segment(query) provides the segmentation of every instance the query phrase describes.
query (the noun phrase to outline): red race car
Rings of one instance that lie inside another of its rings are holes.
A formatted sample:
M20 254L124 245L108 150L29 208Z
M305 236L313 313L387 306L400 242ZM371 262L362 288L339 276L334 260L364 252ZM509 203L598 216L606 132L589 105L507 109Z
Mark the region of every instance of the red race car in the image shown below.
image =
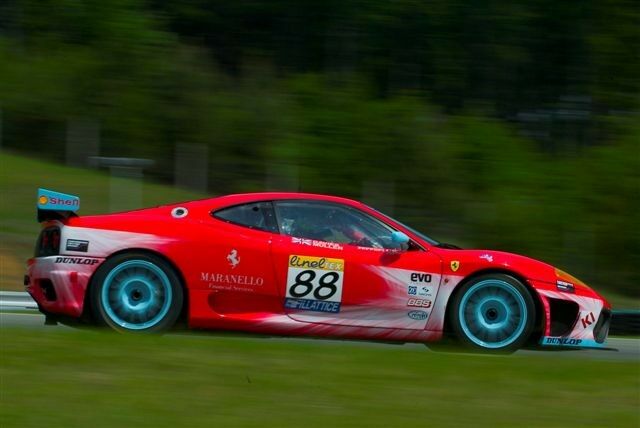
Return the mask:
M262 193L231 195L114 214L80 217L75 214L81 201L76 197L40 188L38 198L38 218L42 225L34 258L29 259L25 286L49 320L73 319L99 323L120 331L164 331L183 317L190 328L235 330L276 335L291 335L407 342L432 342L450 334L469 347L493 351L512 351L527 345L590 347L603 347L612 315L609 303L581 281L547 264L520 255L488 250L466 250L438 242L361 203L339 197L297 193Z

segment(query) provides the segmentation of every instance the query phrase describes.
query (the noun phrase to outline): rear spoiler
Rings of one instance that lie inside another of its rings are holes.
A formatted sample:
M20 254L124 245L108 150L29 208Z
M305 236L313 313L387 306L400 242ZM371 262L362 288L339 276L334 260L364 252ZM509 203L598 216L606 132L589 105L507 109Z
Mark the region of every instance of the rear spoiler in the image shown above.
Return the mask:
M75 212L79 210L80 206L80 201L79 197L49 190L48 189L38 188L37 205L37 218L38 222L43 222L49 220L64 220L70 217L78 215Z

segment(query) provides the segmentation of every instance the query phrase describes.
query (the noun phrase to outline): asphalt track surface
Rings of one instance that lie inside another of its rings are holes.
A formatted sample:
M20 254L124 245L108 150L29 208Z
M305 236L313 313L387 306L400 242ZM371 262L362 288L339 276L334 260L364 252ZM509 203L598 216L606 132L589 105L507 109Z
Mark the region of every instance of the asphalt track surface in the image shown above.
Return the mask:
M610 337L606 344L608 348L595 350L585 349L572 349L558 350L554 349L536 350L522 350L515 353L515 355L534 355L552 358L584 358L606 360L634 360L640 362L640 339ZM23 312L0 312L0 328L15 327L27 328L64 329L71 328L59 324L55 326L49 325L44 325L44 316L34 311L25 311ZM339 341L326 339L316 340L300 338L279 338L267 337L271 340L292 342L301 341L308 343L315 343L320 346L327 343L341 343L347 346L398 346L389 344L358 341ZM201 337L209 336L213 338L217 337L221 334L217 332L207 333L198 332L198 333L181 332L176 334L197 335ZM238 340L264 340L264 337L256 336L247 336L239 334ZM404 344L403 347L425 349L424 345L418 344Z

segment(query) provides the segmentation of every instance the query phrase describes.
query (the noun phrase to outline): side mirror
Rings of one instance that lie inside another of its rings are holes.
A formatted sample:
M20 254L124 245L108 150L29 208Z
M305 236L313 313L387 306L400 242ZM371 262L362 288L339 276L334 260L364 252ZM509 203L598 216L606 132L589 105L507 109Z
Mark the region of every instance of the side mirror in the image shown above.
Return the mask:
M407 250L410 239L405 233L398 231L394 231L391 235L391 242L396 245L400 247L403 250Z

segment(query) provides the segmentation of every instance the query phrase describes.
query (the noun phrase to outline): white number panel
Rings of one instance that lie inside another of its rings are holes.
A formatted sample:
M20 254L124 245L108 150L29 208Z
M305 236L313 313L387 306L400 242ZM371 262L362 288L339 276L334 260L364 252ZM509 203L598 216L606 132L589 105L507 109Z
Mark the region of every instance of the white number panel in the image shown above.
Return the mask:
M340 259L307 256L289 255L286 289L285 308L291 310L337 313L340 312L344 272L344 260Z

